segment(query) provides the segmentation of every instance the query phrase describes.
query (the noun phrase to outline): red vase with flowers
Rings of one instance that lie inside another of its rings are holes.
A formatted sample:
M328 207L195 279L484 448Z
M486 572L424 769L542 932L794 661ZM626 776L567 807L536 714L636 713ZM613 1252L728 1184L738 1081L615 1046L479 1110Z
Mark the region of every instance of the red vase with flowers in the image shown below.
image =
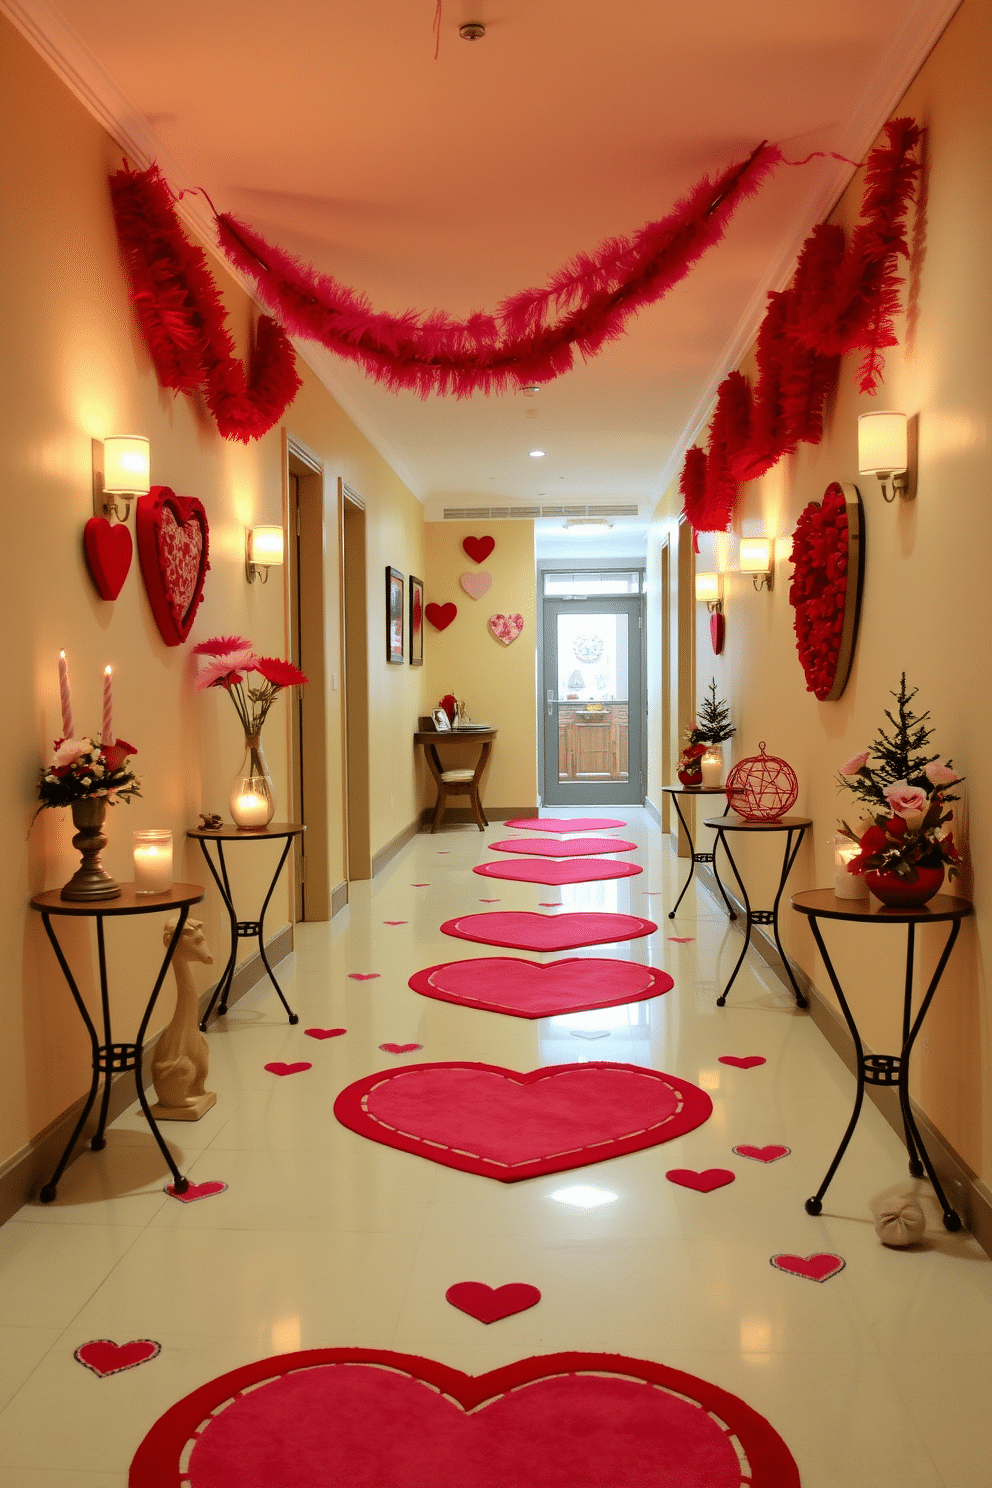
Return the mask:
M921 907L938 893L943 884L945 873L944 864L937 867L917 867L915 881L905 880L892 871L865 871L864 876L868 890L886 906L900 908Z

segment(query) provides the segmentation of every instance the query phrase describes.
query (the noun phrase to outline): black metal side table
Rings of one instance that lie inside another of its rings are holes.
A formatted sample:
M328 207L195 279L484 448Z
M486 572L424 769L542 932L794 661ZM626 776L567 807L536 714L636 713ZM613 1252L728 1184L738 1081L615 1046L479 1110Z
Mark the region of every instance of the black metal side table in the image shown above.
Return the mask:
M136 893L133 882L121 884L121 895L111 900L79 902L63 900L58 889L35 895L29 903L40 914L60 967L84 1023L91 1042L93 1074L86 1103L50 1181L41 1189L39 1197L44 1204L54 1201L59 1182L92 1109L103 1074L104 1090L97 1128L90 1142L91 1150L100 1151L106 1146L105 1136L113 1073L133 1070L140 1107L171 1172L176 1193L185 1193L189 1181L180 1173L152 1115L144 1090L142 1074L143 1043L149 1022L192 905L203 901L204 887L190 884L173 884L169 890L158 894ZM133 1042L113 1041L103 921L107 918L179 910L180 914ZM87 917L96 919L103 1034L102 1043L51 923L53 916Z
M941 1205L945 1229L956 1232L962 1222L949 1203L925 1147L911 1109L909 1093L909 1069L912 1050L959 933L961 921L974 913L972 902L959 897L939 895L920 908L889 908L873 900L857 901L838 898L830 888L799 893L792 898L792 908L809 918L811 930L853 1039L857 1061L857 1091L853 1112L836 1154L816 1194L804 1202L807 1213L818 1216L822 1209L822 1200L848 1146L860 1116L866 1084L890 1086L897 1085L909 1159L909 1172L916 1177L927 1175ZM898 1055L865 1055L857 1025L827 951L817 919L821 918L875 925L907 925L907 940L901 1051ZM949 922L950 931L935 970L914 1019L912 1007L916 928L918 924Z
M729 901L719 876L714 852L696 852L691 831L679 805L679 797L683 795L693 797L712 795L725 796L725 786L687 786L680 784L676 786L662 786L662 792L670 795L677 815L690 846L690 863L688 876L668 917L674 919L678 909L692 881L696 863L712 863L714 876L726 906L730 920L736 920L737 915ZM729 810L729 800L725 806L725 815Z
M734 815L704 820L704 825L715 830L714 858L718 847L722 843L741 892L745 908L746 922L744 945L734 969L716 1005L723 1006L747 954L753 925L771 926L775 942L793 988L797 1005L804 1009L808 1007L808 1001L797 984L779 936L778 914L781 897L807 828L812 824L812 818L787 816L774 821L750 821ZM772 910L752 910L745 886L730 849L726 834L733 832L758 833L787 832L779 884Z
M233 825L216 828L196 828L187 830L187 836L198 841L211 873L223 899L230 919L231 943L229 958L200 1025L201 1031L206 1031L209 1018L219 1000L218 1015L226 1014L229 994L236 968L238 939L257 938L259 953L267 974L281 1001L291 1025L298 1023L299 1017L290 1007L267 959L264 942L264 917L279 877L295 838L306 831L306 826L298 823L272 823L261 829L242 830ZM258 920L242 921L238 919L233 900L224 853L224 842L243 842L276 841L285 839L285 844L266 894ZM219 873L208 850L208 842L216 843Z

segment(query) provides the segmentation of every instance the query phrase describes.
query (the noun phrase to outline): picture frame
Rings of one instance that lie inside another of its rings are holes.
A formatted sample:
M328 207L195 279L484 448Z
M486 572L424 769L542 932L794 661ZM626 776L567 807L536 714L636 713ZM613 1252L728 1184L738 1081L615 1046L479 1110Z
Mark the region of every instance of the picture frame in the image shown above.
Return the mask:
M432 718L437 732L451 732L451 724L447 714L443 706L432 710Z
M412 574L409 578L409 665L414 666L423 666L424 627L424 581Z
M389 664L404 664L404 625L405 581L403 573L391 566L386 566L386 659Z

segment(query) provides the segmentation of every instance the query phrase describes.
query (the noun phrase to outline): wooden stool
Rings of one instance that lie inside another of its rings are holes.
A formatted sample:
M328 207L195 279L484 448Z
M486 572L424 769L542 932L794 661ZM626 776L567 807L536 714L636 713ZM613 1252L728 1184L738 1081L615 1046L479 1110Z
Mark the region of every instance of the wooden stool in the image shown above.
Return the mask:
M496 734L496 730L462 732L454 730L449 733L416 732L415 742L423 746L428 766L437 787L437 797L431 829L432 834L436 832L443 818L449 795L468 794L473 815L481 832L489 825L481 804L480 783ZM480 755L474 769L443 769L436 747L438 743L455 742L471 741L481 745Z

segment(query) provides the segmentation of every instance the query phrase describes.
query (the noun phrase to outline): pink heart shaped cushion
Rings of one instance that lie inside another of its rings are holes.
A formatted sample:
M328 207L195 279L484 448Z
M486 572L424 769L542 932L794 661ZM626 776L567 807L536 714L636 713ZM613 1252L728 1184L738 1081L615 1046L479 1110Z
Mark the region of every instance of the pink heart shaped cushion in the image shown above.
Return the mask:
M619 819L583 817L565 818L543 817L543 818L509 819L504 822L504 826L522 830L541 831L559 835L580 832L605 831L626 826L626 822Z
M507 615L500 613L490 617L489 626L492 633L501 643L508 646L518 638L524 626L524 618L519 612Z
M347 973L349 978L361 981L373 979L377 979L382 975L379 973Z
M776 1161L791 1153L791 1149L781 1145L766 1145L761 1147L744 1144L736 1146L732 1149L735 1154L764 1163Z
M480 957L432 966L417 972L409 980L409 986L421 995L483 1010L532 1019L620 1005L664 994L674 985L671 977L665 972L635 962L602 958L569 958L548 964L518 958Z
M265 1064L264 1069L278 1076L286 1076L312 1069L311 1063L305 1062L289 1063L278 1061Z
M119 1345L110 1340L102 1339L81 1344L74 1352L75 1359L101 1378L105 1378L144 1363L157 1356L161 1350L160 1344L152 1340L140 1339Z
M484 572L472 572L461 575L459 582L464 591L475 600L482 598L490 589L492 582L492 575Z
M451 936L490 945L549 952L599 944L618 943L650 935L658 929L655 923L635 916L603 912L577 912L551 916L527 911L496 911L465 916L444 922L440 927L442 932Z
M815 1253L806 1257L786 1253L773 1256L769 1262L775 1268L803 1278L819 1282L824 1282L845 1268L845 1261L838 1256L830 1253Z
M541 1298L541 1292L537 1287L523 1283L508 1283L496 1289L479 1282L465 1282L452 1285L445 1293L446 1300L455 1307L482 1322L488 1324L533 1307Z
M700 1171L688 1169L673 1169L666 1172L666 1178L676 1184L699 1192L708 1193L736 1181L733 1171L720 1168L713 1168Z

